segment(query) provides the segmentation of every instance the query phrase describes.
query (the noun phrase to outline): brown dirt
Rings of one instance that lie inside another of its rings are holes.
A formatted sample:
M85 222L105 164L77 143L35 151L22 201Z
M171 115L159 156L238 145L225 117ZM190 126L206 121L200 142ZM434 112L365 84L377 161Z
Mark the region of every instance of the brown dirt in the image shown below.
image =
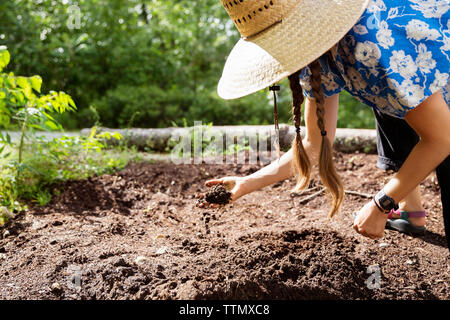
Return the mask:
M227 175L246 175L259 169L257 165L176 165L164 163L129 164L122 172L63 184L61 193L48 206L32 208L0 229L1 235L7 230L10 234L0 240L0 299L313 299L449 299L449 252L446 248L438 187L432 175L423 184L424 201L429 214L427 235L415 238L386 229L383 240L372 241L356 234L351 227L351 213L361 207L368 199L348 194L339 215L331 220L327 220L328 200L323 195L301 204L304 195L290 195L289 190L295 185L292 179L265 188L224 207L203 209L196 206L195 194L206 191L204 180ZM337 165L347 189L367 193L375 193L390 176L375 167L376 156L357 154L349 155L337 154ZM366 283L372 275L367 269L377 264L381 271L380 289L369 289Z
M205 195L203 199L209 203L214 204L228 204L230 201L231 197L231 193L227 191L227 189L222 185L214 185Z

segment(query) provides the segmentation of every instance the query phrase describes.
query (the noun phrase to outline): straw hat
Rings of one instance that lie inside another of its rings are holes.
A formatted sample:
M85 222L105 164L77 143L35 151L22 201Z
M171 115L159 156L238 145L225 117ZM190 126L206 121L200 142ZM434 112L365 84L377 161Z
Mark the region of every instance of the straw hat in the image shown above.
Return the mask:
M218 87L218 95L225 99L233 99L245 96L270 86L308 65L326 52L338 42L357 22L368 5L369 0L220 0L238 29L242 37L232 50L226 62Z

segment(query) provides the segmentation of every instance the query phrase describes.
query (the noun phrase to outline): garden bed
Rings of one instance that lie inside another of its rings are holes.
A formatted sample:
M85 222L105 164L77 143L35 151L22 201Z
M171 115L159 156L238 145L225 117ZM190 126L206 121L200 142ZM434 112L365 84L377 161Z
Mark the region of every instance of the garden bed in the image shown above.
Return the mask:
M340 213L332 220L327 219L328 197L318 196L300 204L308 194L291 196L289 191L294 185L293 179L265 188L224 207L206 209L197 207L196 193L208 191L203 185L207 179L229 175L246 175L258 170L258 165L175 165L164 162L132 163L116 174L69 182L59 187L60 193L45 207L33 207L0 229L0 299L381 299L446 299L450 297L449 254L445 240L438 186L433 175L423 183L424 203L429 216L426 236L415 238L386 229L384 239L373 241L356 234L352 229L351 214L369 200L361 196L348 194ZM370 194L378 191L390 175L376 168L376 155L338 153L337 166L347 190ZM370 277L375 281L368 284L379 284L379 289L367 284ZM376 279L376 270L380 270L380 278Z

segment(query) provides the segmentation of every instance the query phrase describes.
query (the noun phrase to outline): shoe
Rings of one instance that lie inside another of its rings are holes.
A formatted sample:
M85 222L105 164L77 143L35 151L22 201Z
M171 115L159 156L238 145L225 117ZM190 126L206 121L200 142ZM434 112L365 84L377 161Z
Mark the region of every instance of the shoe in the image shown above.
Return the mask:
M426 212L424 211L411 212L399 210L392 210L388 215L388 219L386 223L386 228L398 231L403 233L415 235L424 235L426 230L426 226L420 227L414 226L408 219L411 217L415 218L426 217ZM394 213L400 215L400 218L393 218L392 216Z

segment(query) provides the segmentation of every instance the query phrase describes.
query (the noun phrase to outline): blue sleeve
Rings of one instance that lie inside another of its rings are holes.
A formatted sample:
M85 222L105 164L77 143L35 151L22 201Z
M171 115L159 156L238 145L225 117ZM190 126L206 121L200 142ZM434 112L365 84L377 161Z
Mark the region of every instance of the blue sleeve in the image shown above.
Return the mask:
M326 60L323 55L319 60L321 67L321 73L322 87L325 97L330 97L341 92L343 86L338 75L330 68L330 64ZM310 83L311 72L309 67L306 67L301 70L300 79L300 83L302 86L304 95L310 98L314 98L312 91L311 82Z

